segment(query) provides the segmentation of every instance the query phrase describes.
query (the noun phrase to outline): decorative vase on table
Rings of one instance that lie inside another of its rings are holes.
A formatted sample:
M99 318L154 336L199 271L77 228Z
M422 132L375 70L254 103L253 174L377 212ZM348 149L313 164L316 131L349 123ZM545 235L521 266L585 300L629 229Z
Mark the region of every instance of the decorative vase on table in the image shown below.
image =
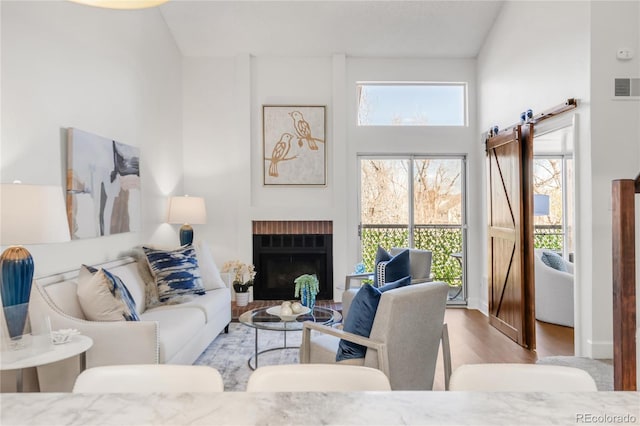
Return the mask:
M248 305L249 297L249 292L245 292L241 293L236 293L236 305L239 306L246 306Z
M301 303L302 305L307 307L312 310L314 310L313 309L315 305L315 294L311 293L306 288L302 288L301 291Z
M316 295L319 291L319 284L317 276L314 274L304 274L294 279L295 286L294 293L294 297L300 297L302 304L312 310L315 304Z

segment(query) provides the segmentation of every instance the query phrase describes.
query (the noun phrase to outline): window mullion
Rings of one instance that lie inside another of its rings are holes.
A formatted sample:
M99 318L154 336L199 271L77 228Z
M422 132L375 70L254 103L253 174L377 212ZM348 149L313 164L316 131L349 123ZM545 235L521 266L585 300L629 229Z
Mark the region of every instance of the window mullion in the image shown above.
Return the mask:
M414 209L415 205L414 194L414 163L415 157L411 156L408 160L409 164L408 171L409 174L408 179L409 204L408 225L408 246L412 248L414 247Z

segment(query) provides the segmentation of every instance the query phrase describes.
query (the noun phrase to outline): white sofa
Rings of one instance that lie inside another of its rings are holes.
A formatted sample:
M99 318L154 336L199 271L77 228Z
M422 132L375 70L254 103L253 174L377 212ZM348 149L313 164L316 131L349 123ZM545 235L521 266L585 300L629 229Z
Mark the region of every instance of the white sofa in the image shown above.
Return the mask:
M52 330L74 328L93 339L93 345L86 355L87 368L104 365L125 364L192 364L222 330L228 331L228 326L231 320L231 296L229 288L209 290L203 295L194 295L184 303L158 306L146 310L144 272L134 257L129 257L95 266L104 268L121 278L135 301L141 321L121 321L107 322L86 320L76 294L78 270L34 280L30 305L30 317L33 330L38 333L39 324L46 324L44 317L49 317ZM80 366L76 358L37 368L40 391L71 391Z
M574 269L573 264L565 260L563 260L567 272L559 271L548 266L540 259L544 250L539 249L535 249L534 255L535 285L535 313L536 319L545 322L570 327L574 327L574 280L573 273Z

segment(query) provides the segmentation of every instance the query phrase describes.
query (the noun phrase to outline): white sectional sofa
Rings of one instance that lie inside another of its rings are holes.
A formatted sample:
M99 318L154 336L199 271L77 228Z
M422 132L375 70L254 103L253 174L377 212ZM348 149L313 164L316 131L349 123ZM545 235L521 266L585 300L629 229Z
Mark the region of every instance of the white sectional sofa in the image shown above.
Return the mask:
M227 332L231 317L231 295L228 287L208 291L203 295L192 295L183 303L157 306L147 309L144 271L133 256L119 260L95 266L104 268L122 279L135 301L140 321L87 321L84 315L77 296L77 279L79 270L38 279L34 281L30 305L30 320L35 333L41 324L46 324L45 318L49 317L52 330L72 328L93 339L93 345L86 355L87 368L104 365L123 364L152 364L157 363L192 364L222 330ZM41 391L71 391L79 366L77 358L38 368L38 379Z

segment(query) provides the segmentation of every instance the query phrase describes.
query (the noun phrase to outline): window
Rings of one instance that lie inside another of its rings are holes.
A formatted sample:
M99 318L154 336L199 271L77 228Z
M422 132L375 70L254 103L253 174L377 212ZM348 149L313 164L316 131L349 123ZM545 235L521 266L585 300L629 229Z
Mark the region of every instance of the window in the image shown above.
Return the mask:
M449 302L465 304L466 292L464 285L464 262L466 227L464 202L466 158L462 156L399 155L395 156L360 156L360 194L359 198L360 214L359 234L361 239L361 258L366 270L373 271L377 246L381 245L388 250L394 247L410 247L432 251L431 272L434 280L448 282L450 286Z
M466 126L466 83L428 83L357 83L358 107L358 126Z

